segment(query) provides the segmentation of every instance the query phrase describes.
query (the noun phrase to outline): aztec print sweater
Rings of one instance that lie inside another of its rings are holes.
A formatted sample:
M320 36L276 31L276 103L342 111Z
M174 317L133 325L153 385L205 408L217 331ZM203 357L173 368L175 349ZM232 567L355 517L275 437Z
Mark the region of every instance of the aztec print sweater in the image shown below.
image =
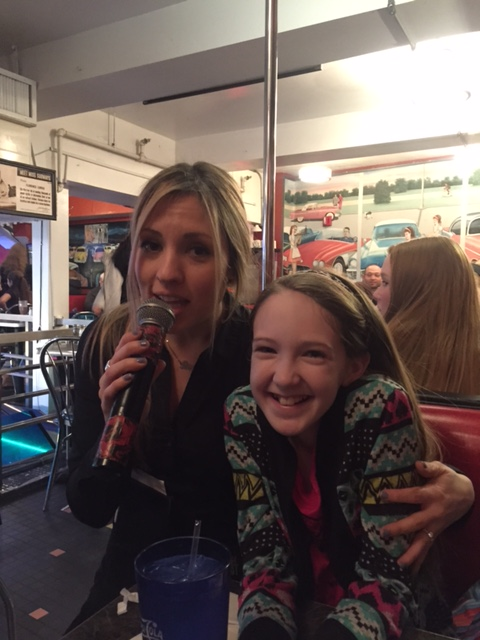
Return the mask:
M407 626L418 624L417 606L410 575L395 562L408 546L408 538L382 539L379 532L381 527L415 509L405 505L381 504L379 495L383 488L400 488L415 485L414 463L420 456L417 434L413 423L409 401L403 388L388 378L371 374L340 390L332 407L322 419L317 438L316 453L316 475L321 495L324 532L323 550L327 555L336 579L345 592L345 596L320 626L321 640L336 639L363 640L400 638ZM239 603L239 640L266 638L291 640L297 637L296 611L313 595L313 580L309 550L310 538L291 496L297 467L295 453L288 440L273 430L254 401L249 387L243 387L232 393L226 401L225 437L227 454L233 471L238 511L238 531L244 575Z

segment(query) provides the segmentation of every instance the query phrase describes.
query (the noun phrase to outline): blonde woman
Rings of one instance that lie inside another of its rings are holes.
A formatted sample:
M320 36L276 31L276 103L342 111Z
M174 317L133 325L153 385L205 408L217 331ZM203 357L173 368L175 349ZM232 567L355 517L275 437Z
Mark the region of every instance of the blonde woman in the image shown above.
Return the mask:
M456 243L445 237L428 237L392 246L382 268L382 283L374 294L378 308L386 320L398 350L417 387L435 392L468 395L480 395L480 380L478 376L478 363L480 359L480 310L474 273L465 253Z

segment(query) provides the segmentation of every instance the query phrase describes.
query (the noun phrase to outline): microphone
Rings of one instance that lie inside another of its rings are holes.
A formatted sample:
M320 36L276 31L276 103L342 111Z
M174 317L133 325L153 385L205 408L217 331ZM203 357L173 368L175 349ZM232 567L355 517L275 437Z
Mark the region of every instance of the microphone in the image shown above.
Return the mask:
M128 464L132 447L133 437L144 409L147 398L164 341L165 336L172 326L175 319L174 313L166 303L155 298L151 298L140 305L136 315L138 325L143 331L143 338L149 341L149 347L146 354L147 362L146 366L135 374L129 386L119 393L115 399L107 422L104 429L92 466L113 468L124 467Z

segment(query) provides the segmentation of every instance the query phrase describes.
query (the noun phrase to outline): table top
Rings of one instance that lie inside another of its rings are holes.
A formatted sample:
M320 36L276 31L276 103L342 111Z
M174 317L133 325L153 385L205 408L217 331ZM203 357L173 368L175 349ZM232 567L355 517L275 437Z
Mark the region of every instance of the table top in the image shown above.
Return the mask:
M117 615L117 603L122 602L123 598L119 597L62 638L64 640L142 640L139 606L135 603L129 602L126 613ZM236 618L237 608L237 596L231 592L229 606L228 640L237 640L238 626Z
M139 605L129 601L126 613L117 615L117 603L121 602L123 598L119 597L65 636L61 640L141 640L140 623ZM304 626L303 632L298 635L301 640L307 640L319 637L311 630L327 616L331 608L318 603L313 603L309 608L307 615L308 619ZM237 607L237 598L236 594L230 594L229 613L228 640L237 640L238 626L236 619ZM405 640L449 640L444 636L419 630L414 630L405 635Z

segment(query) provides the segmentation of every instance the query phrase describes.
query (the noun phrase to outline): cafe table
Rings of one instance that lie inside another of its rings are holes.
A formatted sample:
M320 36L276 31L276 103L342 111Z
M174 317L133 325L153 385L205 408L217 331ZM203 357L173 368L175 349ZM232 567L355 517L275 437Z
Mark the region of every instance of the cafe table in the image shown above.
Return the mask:
M123 601L123 597L119 597L62 638L62 640L142 640L140 629L140 616L138 604L132 602L128 603L127 611L121 615L117 615L117 604ZM315 635L311 630L316 625L311 621L319 622L328 615L331 608L325 605L314 603L309 608L303 632L299 636L299 640L313 640L314 637L318 639L318 631ZM227 640L237 640L238 626L236 619L237 605L237 596L231 593L230 598L228 630ZM419 630L413 630L409 633L403 635L403 640L449 640L444 636Z

